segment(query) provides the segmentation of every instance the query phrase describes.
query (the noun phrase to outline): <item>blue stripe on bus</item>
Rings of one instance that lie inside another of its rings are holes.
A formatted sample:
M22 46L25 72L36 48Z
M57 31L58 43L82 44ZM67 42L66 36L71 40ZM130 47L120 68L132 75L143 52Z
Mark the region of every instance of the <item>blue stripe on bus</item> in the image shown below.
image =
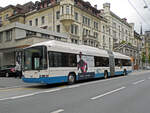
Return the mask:
M96 75L95 73L95 78L99 78L104 77L104 73L97 73Z
M61 83L69 81L68 80L67 76L60 76L56 77L48 77L34 78L22 78L23 81L27 83L39 83L48 84Z
M34 78L22 78L23 81L27 83L38 83L49 84L60 83L67 82L68 81L68 77L66 76L59 76L57 77L48 77ZM99 78L104 77L104 73L99 73L95 74L95 77L93 78ZM114 73L116 74L114 75L119 75L123 74L123 71L119 71ZM127 71L127 73L131 73L133 71L131 70L129 71ZM76 80L78 80L78 76L76 76ZM109 71L108 76L110 76L110 72Z
M123 71L119 71L115 72L115 75L119 75L123 74Z

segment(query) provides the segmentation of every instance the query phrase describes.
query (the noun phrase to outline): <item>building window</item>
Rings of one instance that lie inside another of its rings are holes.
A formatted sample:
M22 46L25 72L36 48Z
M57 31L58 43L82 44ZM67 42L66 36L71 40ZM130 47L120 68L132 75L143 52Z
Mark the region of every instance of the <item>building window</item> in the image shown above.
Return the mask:
M38 19L36 17L35 22L35 26L38 26Z
M76 25L71 25L71 33L77 35L78 33L78 26Z
M2 17L0 17L0 27L2 24Z
M62 14L64 14L64 7L62 5Z
M73 43L78 44L78 40L76 39L71 39L72 44Z
M79 13L75 12L75 20L78 20L78 14Z
M8 18L8 14L5 15L5 20L9 19Z
M56 31L59 32L60 32L60 25L57 25L56 27Z
M97 38L98 38L98 33L96 32L94 32L94 37Z
M90 26L90 19L84 16L83 17L83 24L88 25L86 26Z
M60 19L60 11L57 11L56 14L56 19Z
M32 26L32 20L30 20L29 23L30 26Z
M73 7L71 5L71 14L73 14Z
M109 46L111 46L111 38L109 38Z
M90 34L90 30L84 28L83 31L83 36L91 35Z
M105 34L105 26L103 26L103 31Z
M113 23L112 26L114 28L116 28L116 23Z
M105 46L105 35L103 35L103 43Z
M3 36L3 32L0 32L0 44L2 42Z
M2 17L0 17L0 22L2 22Z
M7 32L6 30L6 41L11 41L12 39L12 30L8 30Z
M98 23L96 22L94 22L94 27L97 31L98 29Z
M45 34L42 33L41 36L43 38L49 38L50 36L51 35Z
M66 14L69 14L69 6L66 6Z
M36 32L30 31L26 31L26 36L36 36Z
M43 25L45 22L45 16L42 16L41 21Z

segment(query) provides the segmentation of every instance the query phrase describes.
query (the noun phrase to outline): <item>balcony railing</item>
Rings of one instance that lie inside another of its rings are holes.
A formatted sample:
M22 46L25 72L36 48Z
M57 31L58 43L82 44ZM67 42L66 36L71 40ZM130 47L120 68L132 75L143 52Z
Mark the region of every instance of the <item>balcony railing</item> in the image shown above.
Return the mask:
M86 40L90 40L88 39L92 40L97 41L99 40L95 37L90 35L83 35L83 39Z

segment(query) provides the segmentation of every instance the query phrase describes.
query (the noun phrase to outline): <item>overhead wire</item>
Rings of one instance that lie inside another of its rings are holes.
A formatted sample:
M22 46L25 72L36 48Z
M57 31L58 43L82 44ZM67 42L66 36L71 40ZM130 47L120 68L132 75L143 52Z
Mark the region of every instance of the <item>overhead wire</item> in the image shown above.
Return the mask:
M150 24L146 22L145 18L140 14L140 13L131 2L132 1L128 0L129 3L136 12L141 19L142 19L144 23L150 26Z

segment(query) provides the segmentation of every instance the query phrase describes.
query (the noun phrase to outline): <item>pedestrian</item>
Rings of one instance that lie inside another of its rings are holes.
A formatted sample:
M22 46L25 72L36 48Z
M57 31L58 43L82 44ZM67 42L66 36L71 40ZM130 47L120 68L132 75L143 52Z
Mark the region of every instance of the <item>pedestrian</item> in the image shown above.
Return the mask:
M16 62L15 70L16 72L16 76L14 77L18 77L21 78L22 77L21 68L21 67L17 61Z

